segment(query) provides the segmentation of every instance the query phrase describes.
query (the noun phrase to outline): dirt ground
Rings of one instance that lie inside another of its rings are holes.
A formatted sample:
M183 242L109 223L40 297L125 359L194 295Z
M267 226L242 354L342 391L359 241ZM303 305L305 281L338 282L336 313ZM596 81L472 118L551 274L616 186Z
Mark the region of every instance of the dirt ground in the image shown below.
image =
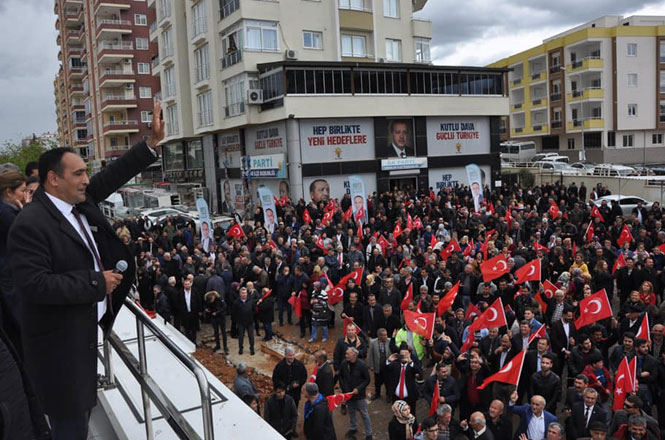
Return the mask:
M250 355L247 340L243 356L238 354L238 341L228 336L229 355L225 356L222 350L212 353L215 343L211 325L203 324L197 338L198 348L194 356L232 390L236 364L245 361L251 369L250 379L254 384L261 395L261 403L272 393L272 372L276 364L280 359L267 349L270 344L262 341L262 337L255 337L255 355ZM313 353L319 349L326 350L331 361L336 341L341 335L341 324L337 324L335 329L329 330L329 340L324 344L319 341L311 344L307 341L309 334L304 338L300 338L299 327L287 324L283 326L275 325L274 330L276 335L275 340L278 346L288 344L295 347L297 355L305 364L310 375L314 366ZM371 401L368 398L367 403L375 439L388 439L387 428L393 414L388 403L383 399ZM339 409L332 414L338 439L346 439L345 435L349 428L349 415L343 415ZM428 403L421 399L417 405L418 420L425 418L429 407ZM301 399L299 410L298 431L300 438L304 438L302 431L304 399ZM359 413L357 417L359 425L357 439L364 439L364 427ZM373 377L368 390L368 397L374 393Z

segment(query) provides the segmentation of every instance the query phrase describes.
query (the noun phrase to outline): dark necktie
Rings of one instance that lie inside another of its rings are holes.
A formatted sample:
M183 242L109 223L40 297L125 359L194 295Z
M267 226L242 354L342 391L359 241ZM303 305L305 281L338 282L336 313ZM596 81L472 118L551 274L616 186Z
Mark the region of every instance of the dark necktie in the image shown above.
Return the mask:
M92 253L100 271L103 272L105 267L103 265L92 238L85 227L80 214L76 207L73 207L71 211L75 218L86 239L87 245ZM107 292L107 304L106 313L108 313L112 316L113 315L112 306L112 302L111 294Z
M590 409L587 405L585 408L585 416L584 414L585 420L585 427L588 426L588 418Z
M403 150L400 154L401 158L405 158L406 156L406 154Z

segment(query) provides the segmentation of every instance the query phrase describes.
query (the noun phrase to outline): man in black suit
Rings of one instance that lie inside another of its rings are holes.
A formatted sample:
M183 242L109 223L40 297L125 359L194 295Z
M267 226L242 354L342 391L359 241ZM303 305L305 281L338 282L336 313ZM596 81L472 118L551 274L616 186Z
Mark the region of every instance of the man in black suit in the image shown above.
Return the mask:
M588 427L592 422L598 421L609 425L609 418L607 412L603 409L601 405L597 404L597 392L592 388L586 388L583 393L583 402L578 402L573 405L571 415L566 421L567 426L566 431L569 438L589 437L590 433Z
M571 306L566 306L560 320L553 322L551 328L550 332L552 351L558 357L553 370L561 377L563 370L568 358L571 354L571 350L575 345L577 337L577 331L573 323L573 310Z
M404 345L400 347L399 354L395 353L389 356L385 373L387 389L391 396L393 402L396 400L403 400L408 403L413 413L415 413L415 409L419 394L416 382L416 375L422 376L422 371L418 363L413 361L408 347Z
M21 211L10 230L8 246L15 283L23 302L22 322L25 364L45 411L49 416L54 439L86 439L90 411L96 404L97 368L97 324L101 325L107 334L134 280L135 266L131 253L118 237L98 207L99 203L156 160L157 155L154 149L165 135L160 104L155 103L153 120L153 137L132 147L127 153L89 179L87 165L72 148L59 148L48 150L40 156L39 169L41 188L36 191L32 202ZM129 264L124 274L112 273L119 260L124 260Z
M411 124L410 121L404 120L393 120L389 122L388 129L388 141L386 146L384 147L382 157L394 157L403 158L415 156L414 148L411 144L411 132L409 128Z
M314 355L317 368L315 382L319 388L319 392L326 397L334 394L334 375L331 363L327 360L327 353L323 350L318 350Z
M363 330L367 332L370 337L377 337L377 331L379 327L377 326L379 319L383 316L382 307L378 304L376 300L376 296L372 293L370 293L367 299L367 303L364 307L363 312L363 321L364 325Z
M196 344L196 335L199 328L199 316L201 312L201 303L199 295L194 290L192 287L192 282L188 279L183 280L183 287L179 295L179 304L178 309L181 315L181 322L184 328L184 333L189 340Z

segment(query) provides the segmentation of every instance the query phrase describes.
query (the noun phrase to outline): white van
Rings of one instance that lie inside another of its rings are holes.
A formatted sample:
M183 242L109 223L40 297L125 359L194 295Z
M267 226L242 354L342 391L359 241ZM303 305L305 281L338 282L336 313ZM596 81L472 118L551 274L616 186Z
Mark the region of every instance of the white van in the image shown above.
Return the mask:
M530 162L536 153L536 147L535 142L531 141L525 142L516 142L508 141L500 144L501 158L513 162Z
M593 176L604 176L619 177L637 175L636 169L631 167L622 165L604 164L600 164L595 167L593 171Z

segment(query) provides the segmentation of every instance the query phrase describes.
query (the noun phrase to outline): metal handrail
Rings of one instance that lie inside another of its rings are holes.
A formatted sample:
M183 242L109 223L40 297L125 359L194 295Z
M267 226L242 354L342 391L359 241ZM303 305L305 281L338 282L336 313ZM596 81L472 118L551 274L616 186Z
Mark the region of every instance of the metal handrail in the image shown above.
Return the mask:
M163 332L153 322L131 299L125 298L124 303L127 308L136 318L138 349L138 361L121 339L112 331L109 337L104 339L104 364L107 384L113 384L114 380L109 345L113 347L120 358L140 385L143 399L144 418L146 425L146 438L152 440L154 437L150 407L151 400L179 437L185 439L202 439L147 372L144 331L145 327L188 369L192 372L198 384L200 394L204 440L213 440L213 429L211 400L209 384L202 367L195 362Z

